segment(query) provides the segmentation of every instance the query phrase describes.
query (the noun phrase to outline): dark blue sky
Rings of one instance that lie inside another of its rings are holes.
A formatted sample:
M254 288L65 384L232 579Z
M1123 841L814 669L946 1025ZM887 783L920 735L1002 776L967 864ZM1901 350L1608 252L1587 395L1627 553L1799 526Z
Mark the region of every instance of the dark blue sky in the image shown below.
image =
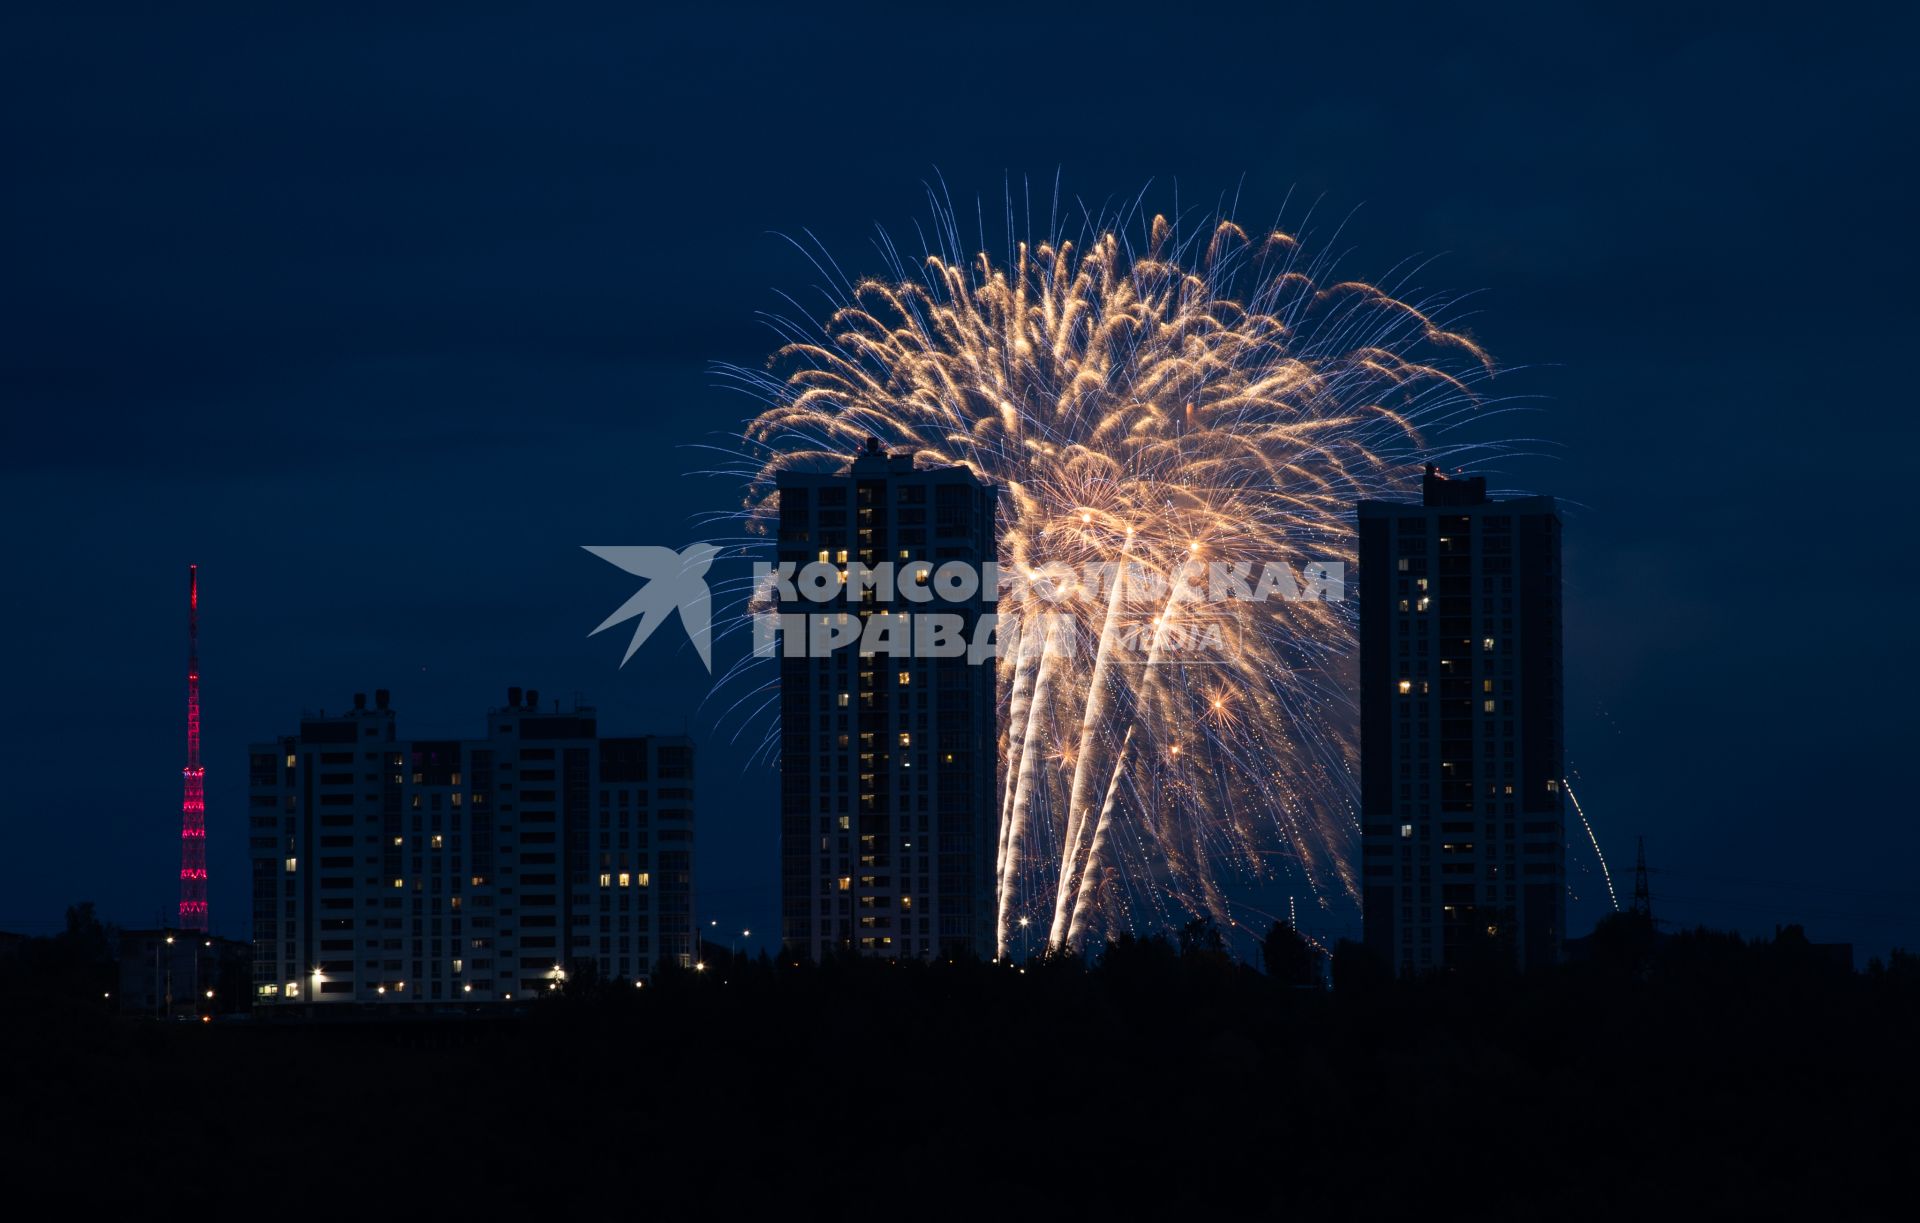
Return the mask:
M1567 501L1569 731L1576 785L1625 888L1644 831L1662 916L1763 930L1792 918L1868 952L1920 942L1907 637L1918 592L1899 541L1916 430L1904 374L1913 332L1911 15L1840 5L1732 9L1716 18L1525 5L1497 12L1318 5L973 10L732 8L716 3L668 19L628 6L287 17L255 6L12 11L1 29L0 494L9 560L0 929L45 929L82 897L123 923L172 907L182 738L184 565L203 565L206 727L215 927L245 935L244 747L360 690L392 688L405 734L472 734L510 682L597 703L611 731L692 730L701 738L700 916L763 929L774 915L773 782L712 730L698 661L662 640L616 671L623 640L584 636L631 588L577 544L681 542L733 489L686 473L753 405L715 384L710 361L757 362L772 344L754 316L817 277L775 233L815 232L852 271L879 270L872 225L910 237L933 171L966 199L1028 176L1095 203L1150 187L1153 207L1200 206L1237 189L1249 222L1317 198L1323 242L1341 219L1342 271L1378 276L1408 255L1438 255L1423 284L1479 292L1473 331L1510 367L1495 391L1541 398L1511 430L1540 441L1493 474L1496 486L1552 492ZM1576 843L1577 928L1597 914L1599 884Z

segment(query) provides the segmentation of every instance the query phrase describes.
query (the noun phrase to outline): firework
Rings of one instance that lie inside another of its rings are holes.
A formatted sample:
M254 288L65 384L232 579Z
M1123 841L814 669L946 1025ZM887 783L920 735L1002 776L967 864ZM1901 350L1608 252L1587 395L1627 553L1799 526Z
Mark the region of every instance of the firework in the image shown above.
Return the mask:
M818 329L783 321L784 343L764 370L727 369L768 406L747 427L747 517L763 530L777 513L773 484L787 470L841 470L869 436L925 465L961 465L1001 487L1000 566L1017 575L1049 566L1130 574L1096 596L1057 602L1017 583L997 608L1009 645L999 663L1000 826L996 877L1000 951L1016 926L1040 926L1052 947L1078 947L1090 932L1159 927L1197 913L1233 924L1238 884L1293 874L1325 902L1358 895L1347 849L1357 830L1352 605L1322 601L1231 604L1229 632L1205 658L1168 648L1169 635L1193 617L1219 614L1173 578L1188 563L1353 562L1352 503L1393 492L1417 459L1436 456L1425 437L1473 408L1473 383L1491 371L1484 352L1441 321L1451 303L1408 304L1406 290L1335 278L1286 231L1253 232L1218 216L1193 231L1133 210L1087 219L1077 236L1008 241L1004 256L962 255L953 212L936 206L938 241L912 265L888 250L891 276L840 285ZM1128 581L1154 593L1150 608L1122 594Z

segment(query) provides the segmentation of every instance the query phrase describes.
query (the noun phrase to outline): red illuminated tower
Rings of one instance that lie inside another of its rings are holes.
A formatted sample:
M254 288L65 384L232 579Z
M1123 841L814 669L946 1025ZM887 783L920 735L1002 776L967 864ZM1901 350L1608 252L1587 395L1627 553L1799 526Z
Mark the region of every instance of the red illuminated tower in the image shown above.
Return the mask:
M184 793L182 811L180 894L178 921L181 929L205 932L208 928L208 918L203 771L200 758L200 716L197 641L197 564L189 567L189 661L187 723L187 762L184 770Z

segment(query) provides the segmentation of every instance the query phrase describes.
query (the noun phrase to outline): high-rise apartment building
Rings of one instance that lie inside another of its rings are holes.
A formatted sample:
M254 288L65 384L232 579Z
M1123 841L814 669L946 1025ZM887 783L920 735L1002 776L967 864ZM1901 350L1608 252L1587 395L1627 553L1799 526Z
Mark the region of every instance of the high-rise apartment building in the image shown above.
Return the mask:
M996 670L990 658L904 656L864 651L857 642L810 657L791 640L782 643L782 939L789 951L815 958L840 950L907 959L964 947L986 957L993 953L993 875L997 825ZM782 564L834 566L843 586L830 602L787 599L780 612L867 624L874 616L957 615L968 640L992 607L987 591L938 582L915 565L982 569L995 559L996 488L982 484L965 468L915 469L911 456L886 454L872 442L844 474L791 474L781 477L778 554ZM899 580L891 592L844 581L853 563L872 569L889 564Z
M604 980L639 981L662 959L684 965L694 958L691 897L694 794L692 744L684 737L601 738L592 708L540 709L537 693L513 688L505 705L488 712L485 739L402 740L385 690L369 708L362 693L345 714L302 717L297 733L250 747L249 818L256 1006L508 1002L557 988L569 972L594 971Z
M1358 505L1362 735L1363 902L1366 944L1401 972L1435 970L1490 954L1532 967L1556 960L1564 933L1565 887L1560 524L1552 497L1488 501L1483 477L1448 479L1429 465L1420 504L1363 502Z

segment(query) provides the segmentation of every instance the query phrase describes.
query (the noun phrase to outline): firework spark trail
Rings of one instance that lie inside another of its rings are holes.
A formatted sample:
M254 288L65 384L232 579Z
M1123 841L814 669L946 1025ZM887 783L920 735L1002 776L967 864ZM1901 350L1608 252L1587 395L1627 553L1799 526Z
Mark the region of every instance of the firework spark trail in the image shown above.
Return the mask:
M1028 799L1040 767L1041 752L1031 749L1040 719L1050 707L1053 661L1059 656L1058 622L1049 620L1043 627L1032 697L1017 762L1009 762L1009 770L1017 770L1018 777L1007 779L1008 801L1002 818L1007 844L996 893L997 909L996 924L998 949L1005 951L1012 915L1011 881L1017 878L1031 816Z
M1565 787L1586 832L1600 864L1612 907L1615 912L1619 912L1619 905L1608 865L1592 828L1567 778L1563 778L1562 783Z
M1131 538L1121 551L1123 565L1112 585L1101 625L1088 698L1084 703L1069 802L1064 859L1059 872L1050 945L1064 946L1071 904L1079 886L1091 831L1087 826L1086 795L1095 756L1096 737L1111 694L1115 638L1120 626L1116 620L1125 598L1126 587L1124 563L1131 551Z
M1104 867L1103 851L1106 843L1110 819L1139 721L1137 716L1128 722L1124 737L1116 756L1112 773L1086 855L1085 867L1070 872L1073 877L1099 877ZM1144 664L1141 699L1150 706L1157 704L1160 686L1156 681L1169 634L1183 594L1191 593L1185 583L1174 583L1159 614L1153 621L1154 631L1149 652ZM1081 888L1069 899L1066 884L1069 872L1063 871L1060 896L1073 904L1065 942L1069 946L1078 946L1083 936L1090 907L1087 889Z
M721 368L766 406L745 430L746 529L763 537L778 515L777 481L785 471L841 471L870 435L924 466L963 466L1003 489L998 527L1002 571L1030 573L1060 562L1074 573L1124 560L1112 588L1061 601L1020 587L1000 599L1001 640L1056 640L1077 650L1011 648L1001 659L996 930L1003 953L1013 921L1051 907L1050 946L1076 945L1100 921L1109 932L1141 917L1229 916L1225 875L1263 879L1291 870L1319 896L1357 892L1348 854L1357 816L1351 682L1355 620L1349 603L1300 602L1238 607L1243 633L1211 668L1113 663L1133 614L1116 597L1120 584L1168 582L1197 549L1222 562L1355 562L1351 503L1396 492L1419 461L1459 452L1429 446L1421 430L1446 430L1474 409L1473 384L1492 371L1484 351L1442 321L1453 301L1401 301L1405 289L1331 277L1293 233L1254 236L1228 219L1192 231L1129 205L1038 241L1009 239L1003 259L962 248L958 215L936 198L933 249L910 264L883 238L891 276L850 282L824 255L815 258L836 305L818 328L776 319L784 343L765 369ZM1221 691L1231 693L1235 719L1207 721ZM1266 843L1288 851L1266 865Z
M1008 743L1005 764L1011 777L1023 767L1024 751L1030 733L1029 712L1033 705L1036 668L1033 664L1040 647L1038 641L1027 639L1020 642L1013 666L1014 684L1010 700L1007 729ZM1009 849L1014 844L1012 806L1017 787L1011 784L1003 787L996 858L995 881L996 898L1000 895L1006 874ZM1005 931L998 936L1004 942Z
M1085 873L1096 878L1100 877L1105 868L1104 852L1110 828L1110 820L1125 774L1125 768L1133 746L1136 724L1130 724L1119 748L1088 852ZM1075 897L1068 933L1068 945L1075 945L1083 935L1090 908L1088 898L1091 892L1083 886Z

